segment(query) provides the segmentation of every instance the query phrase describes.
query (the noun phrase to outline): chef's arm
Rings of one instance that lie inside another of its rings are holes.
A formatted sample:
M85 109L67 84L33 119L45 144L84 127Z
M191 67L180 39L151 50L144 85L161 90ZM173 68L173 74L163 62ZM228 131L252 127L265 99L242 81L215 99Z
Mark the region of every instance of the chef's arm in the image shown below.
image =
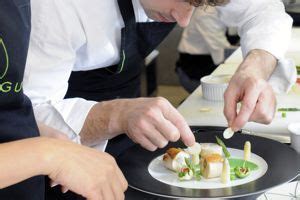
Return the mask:
M38 137L34 138L5 143L0 144L0 189L18 183L31 177L39 175L47 175L55 183L59 184L88 199L113 199L114 196L118 199L124 199L124 192L127 188L127 183L122 173L118 167L115 160L111 156L106 153L102 152L67 141L43 137Z
M277 64L277 60L273 55L268 52L264 50L258 49L253 49L255 50L251 50L245 58L241 65L238 68L236 72L240 74L240 75L244 75L251 76L263 79L267 81L274 70Z
M44 171L46 171L47 159L47 152L41 152L41 146L44 141L41 137L37 137L39 138L26 139L13 142L5 143L0 144L0 164L1 162L0 169L1 173L0 174L0 189L14 184L22 181L31 177L44 174Z
M85 121L82 129L80 133L82 143L86 145L94 145L105 139L110 139L120 134L125 133L135 142L147 149L153 151L159 148L165 147L169 141L175 142L180 138L188 147L194 144L195 140L194 136L184 119L174 107L164 98L159 97L157 98L147 98L125 99L120 99L98 103L93 106L88 115Z

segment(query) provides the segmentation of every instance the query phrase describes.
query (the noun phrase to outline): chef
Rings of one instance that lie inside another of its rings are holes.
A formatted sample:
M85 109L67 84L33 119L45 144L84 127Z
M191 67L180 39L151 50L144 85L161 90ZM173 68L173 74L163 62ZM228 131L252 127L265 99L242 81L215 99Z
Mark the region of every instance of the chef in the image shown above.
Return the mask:
M287 48L291 30L292 20L285 12L283 4L278 0L234 0L227 2L211 0L207 1L162 0L92 0L88 2L82 0L48 1L32 0L32 32L24 84L25 92L33 102L35 115L38 120L65 133L70 138L89 146L97 145L101 150L105 148L106 140L113 138L125 132L129 138L149 150L153 150L164 147L170 141L175 141L181 138L188 147L194 143L194 138L191 131L181 115L164 98L148 98L122 99L138 96L138 88L140 69L140 63L146 55L151 52L169 32L176 22L181 26L185 26L189 23L194 7L208 3L212 5L218 5L220 16L228 26L235 26L239 28L244 59L231 81L225 95L225 102L224 113L230 126L235 130L240 129L249 120L269 124L275 113L275 97L271 85L267 82L274 70L281 66L277 66L278 60L282 59ZM117 154L127 147L122 143L117 143L122 145L108 147L108 151ZM237 103L243 102L240 112L236 113ZM284 81L289 78L282 74L279 80ZM108 101L101 100L115 99Z
M224 53L226 48L233 48L227 39L226 34L227 28L219 17L216 7L208 6L204 8L206 9L200 8L195 9L194 13L188 26L183 31L178 47L179 57L176 63L176 72L182 86L191 94L200 84L200 79L204 76L211 74L220 63L224 62Z

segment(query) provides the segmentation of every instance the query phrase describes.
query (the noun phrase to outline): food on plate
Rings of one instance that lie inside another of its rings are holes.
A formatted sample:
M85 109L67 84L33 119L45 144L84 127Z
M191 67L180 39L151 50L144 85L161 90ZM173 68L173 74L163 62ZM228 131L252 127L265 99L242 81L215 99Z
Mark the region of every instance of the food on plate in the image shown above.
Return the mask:
M219 154L209 154L211 155L207 155L201 158L201 164L200 164L202 176L207 179L213 178L220 177L221 173L222 173L223 163L223 157Z
M216 137L217 143L196 143L192 146L185 149L177 148L169 148L163 156L163 163L165 167L177 173L178 179L181 181L186 181L194 179L201 181L202 177L207 180L215 178L219 178L222 183L227 184L233 180L245 178L251 174L251 172L257 170L258 166L254 163L250 162L251 156L251 143L248 141L245 142L244 147L244 158L231 158L231 155L223 141L220 138Z
M192 156L191 160L193 165L199 164L200 160L200 157L199 156L202 149L200 144L199 143L195 143L193 146L189 147L186 149L184 150Z
M220 145L213 143L202 143L201 145L201 149L200 156L203 157L208 156L206 155L217 154L222 155L222 147Z
M221 177L221 182L225 184L230 183L231 179L231 174L229 162L227 158L225 158L223 162L223 165Z
M193 177L193 170L188 167L184 167L179 171L178 176L179 180L183 181L184 180L191 180Z
M226 158L229 158L231 156L228 150L227 149L226 145L224 143L221 139L216 136L216 138L217 144L221 146L224 154Z
M234 134L234 132L230 127L226 129L225 129L223 133L223 137L226 139L230 139Z
M244 160L246 161L250 160L251 154L251 143L248 141L246 141L244 145Z
M247 177L250 173L250 168L246 167L243 167L239 166L235 168L234 169L235 175L239 178L243 178Z
M169 148L165 154L164 154L163 158L163 162L165 166L166 167L171 170L177 172L184 166L186 165L185 160L185 158L189 158L191 156L180 148Z

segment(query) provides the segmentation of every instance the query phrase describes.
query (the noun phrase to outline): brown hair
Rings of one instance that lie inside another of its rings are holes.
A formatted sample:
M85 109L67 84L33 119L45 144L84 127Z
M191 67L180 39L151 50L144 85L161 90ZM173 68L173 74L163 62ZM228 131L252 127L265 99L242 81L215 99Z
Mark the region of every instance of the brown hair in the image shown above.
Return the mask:
M212 6L218 6L227 4L230 1L228 0L188 0L190 4L196 7L207 5Z

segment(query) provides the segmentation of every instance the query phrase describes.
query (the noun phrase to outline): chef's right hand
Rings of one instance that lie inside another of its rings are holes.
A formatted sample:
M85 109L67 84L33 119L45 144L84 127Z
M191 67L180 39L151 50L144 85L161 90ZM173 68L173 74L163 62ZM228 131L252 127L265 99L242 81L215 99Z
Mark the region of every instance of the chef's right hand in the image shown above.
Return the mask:
M105 200L124 199L124 192L127 188L127 182L117 165L113 157L106 153L102 152L67 141L52 139L48 139L44 142L48 143L44 146L44 151L48 152L46 170L45 174L54 182L76 193L81 195L89 200Z
M119 106L119 115L120 129L128 135L134 142L138 143L145 148L151 151L161 148L165 147L169 141L175 142L180 138L184 142L186 146L192 146L195 142L195 138L191 130L182 115L164 98L160 97L154 98L141 98L124 100L120 101Z

